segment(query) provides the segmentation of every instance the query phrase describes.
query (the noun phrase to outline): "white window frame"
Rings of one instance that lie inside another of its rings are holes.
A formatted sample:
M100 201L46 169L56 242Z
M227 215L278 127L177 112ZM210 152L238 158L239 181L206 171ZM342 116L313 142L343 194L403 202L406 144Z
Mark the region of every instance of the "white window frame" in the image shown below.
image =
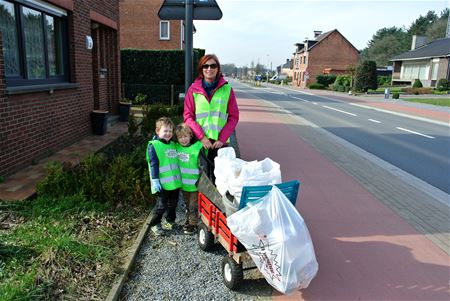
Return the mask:
M161 20L159 24L159 39L162 40L170 40L170 21L165 20ZM162 36L162 28L163 24L167 24L167 36Z

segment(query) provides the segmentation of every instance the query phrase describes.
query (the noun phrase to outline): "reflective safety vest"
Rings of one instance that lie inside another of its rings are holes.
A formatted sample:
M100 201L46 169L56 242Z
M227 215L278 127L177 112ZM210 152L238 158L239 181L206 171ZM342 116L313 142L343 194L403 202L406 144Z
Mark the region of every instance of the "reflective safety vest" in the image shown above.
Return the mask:
M164 190L173 190L177 189L181 187L181 176L178 164L177 152L175 143L171 141L168 145L158 140L152 140L148 142L148 145L152 144L155 150L159 163L159 178L161 185ZM150 160L147 150L147 154L146 158L148 163L150 176L151 178L150 165ZM152 193L155 194L156 192L152 186Z
M231 90L231 86L227 83L222 86L215 91L210 102L207 99L203 94L193 93L193 96L195 104L195 108L196 122L202 127L206 137L211 139L218 140L219 134L222 129L225 125L228 117L227 110Z
M203 146L201 142L199 140L193 144L189 146L185 147L180 144L175 145L177 146L178 160L181 174L182 184L182 190L189 192L193 192L197 191L196 183L199 178L199 163L198 161L200 152Z

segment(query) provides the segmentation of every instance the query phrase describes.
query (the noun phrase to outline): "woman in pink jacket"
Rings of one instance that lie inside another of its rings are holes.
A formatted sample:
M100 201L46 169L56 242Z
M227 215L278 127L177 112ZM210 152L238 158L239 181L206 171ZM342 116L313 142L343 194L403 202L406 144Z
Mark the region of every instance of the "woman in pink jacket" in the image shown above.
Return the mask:
M220 71L220 64L216 55L212 54L207 54L200 59L198 67L198 76L194 81L187 91L184 103L184 121L192 130L194 134L208 151L207 175L214 182L214 168L212 164L219 148L227 145L231 136L235 129L239 119L239 112L234 92L230 85L223 77Z

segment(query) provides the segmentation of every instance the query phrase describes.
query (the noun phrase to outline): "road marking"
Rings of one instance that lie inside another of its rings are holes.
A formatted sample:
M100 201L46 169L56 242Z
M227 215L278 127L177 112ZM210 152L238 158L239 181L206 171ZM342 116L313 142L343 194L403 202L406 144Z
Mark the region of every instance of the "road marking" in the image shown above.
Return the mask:
M417 132L406 129L400 127L396 127L397 129L408 132L414 134L418 135L432 139L435 139L435 137L427 135Z
M322 105L322 107L330 109L336 111L346 114L353 116L357 116L358 115L348 112L333 108L328 106Z
M305 102L309 102L309 101L298 97L292 96L289 97L294 98Z
M318 105L318 103L316 102L311 102L315 105Z
M376 123L382 123L380 121L372 119L367 119L370 121Z

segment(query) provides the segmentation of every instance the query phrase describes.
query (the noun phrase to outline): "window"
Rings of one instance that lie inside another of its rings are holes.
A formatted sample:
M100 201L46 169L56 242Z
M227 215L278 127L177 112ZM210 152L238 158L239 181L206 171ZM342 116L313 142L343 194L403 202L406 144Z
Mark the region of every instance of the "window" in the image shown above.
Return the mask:
M404 63L402 66L401 75L401 79L412 80L418 79L423 80L428 80L429 69L429 65L425 62L418 62L414 63Z
M160 21L160 40L170 40L170 22L168 21Z
M58 8L39 1L12 1L0 0L0 30L2 34L3 49L6 82L7 86L18 86L67 82L69 72L68 67L67 25L66 12Z

